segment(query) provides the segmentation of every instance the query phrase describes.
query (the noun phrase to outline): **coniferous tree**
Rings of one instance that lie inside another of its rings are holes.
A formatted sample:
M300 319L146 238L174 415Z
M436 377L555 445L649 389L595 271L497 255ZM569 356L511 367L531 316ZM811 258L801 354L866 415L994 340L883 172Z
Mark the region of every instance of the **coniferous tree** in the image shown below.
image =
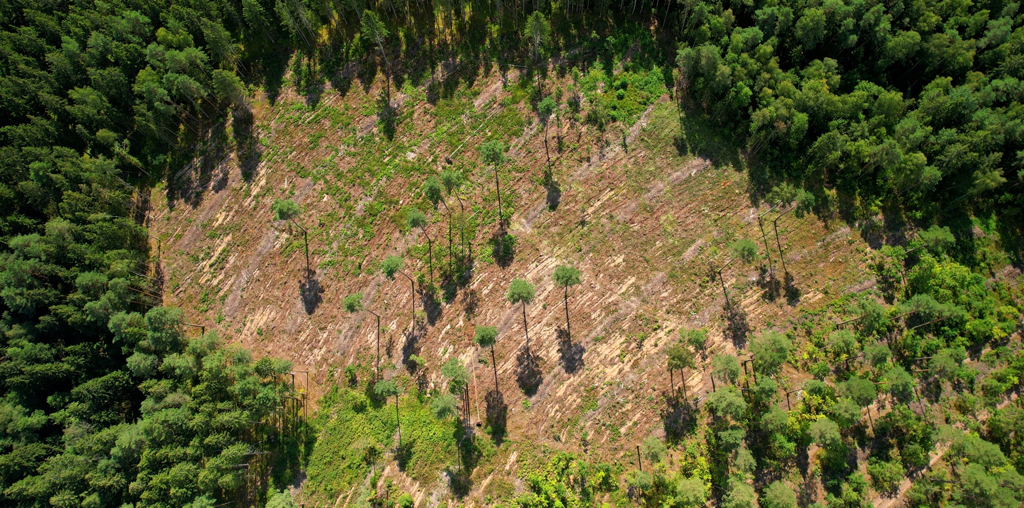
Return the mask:
M529 341L528 326L526 316L525 306L533 300L535 296L535 290L533 285L527 281L522 279L513 279L506 294L506 299L509 303L516 304L521 304L524 327L524 331L526 339L526 348L529 352Z

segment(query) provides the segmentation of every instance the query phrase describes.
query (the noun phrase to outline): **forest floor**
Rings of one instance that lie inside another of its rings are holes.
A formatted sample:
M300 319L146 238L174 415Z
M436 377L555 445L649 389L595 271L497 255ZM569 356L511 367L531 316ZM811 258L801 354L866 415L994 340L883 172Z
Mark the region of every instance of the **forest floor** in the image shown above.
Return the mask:
M489 353L472 344L473 325L496 325L500 332L495 350L500 389L508 409L507 434L486 451L472 473L462 502L471 505L525 490L518 469L542 462L551 451L587 451L590 460L627 465L635 461L635 446L648 436L665 437L665 424L676 417L664 352L682 328L708 327L714 351L743 352L747 334L791 329L800 312L826 309L835 298L873 288L874 279L862 263L870 246L860 226L788 214L778 222L779 242L797 291L773 296L762 281L768 259L750 265L735 260L724 269L725 292L743 309L746 330L727 334L723 289L716 272L731 259L728 245L740 238L752 239L765 252L758 216L770 209L755 203L735 138L686 113L668 93L650 103L629 127L616 122L604 131L565 118L549 120L546 130L529 101L530 80L493 71L443 97L430 97L408 84L392 98L397 120L392 141L383 136L377 101L383 82L362 83L342 93L328 88L314 105L291 87L273 100L259 91L251 101L252 119L240 116L215 130L195 161L153 192L149 226L164 278L165 304L184 308L190 321L218 331L225 342L242 344L255 354L287 357L309 378L297 377L312 404L341 381L344 366L372 367L376 329L370 313L346 314L340 303L346 295L363 291L365 306L382 316L385 375L411 382L404 365L412 353L426 359L425 390L445 385L439 366L456 356L472 369L469 422L482 421L493 379ZM389 254L405 255L408 269L430 280L425 233L406 230L401 221L409 205L428 209L418 190L425 176L450 168L461 170L469 180L460 197L471 215L474 262L470 275L445 286L438 281L448 260L446 209L430 210L434 276L442 288L435 294L412 294L406 279L386 280L375 265ZM493 256L497 229L493 172L478 161L477 145L494 138L511 147L501 174L504 205L515 209L508 229L515 241L511 260ZM391 463L383 473L421 501L444 502L451 487L435 461L431 470L409 473ZM316 274L307 278L301 230L272 219L271 204L278 198L293 198L305 211L297 220L309 230L309 257ZM513 277L534 282L538 296L526 309L532 355L525 359L522 309L505 302L504 293ZM358 486L354 483L321 481L307 491L307 506L343 506ZM582 271L582 284L571 291L568 304L572 335L567 335L562 291L550 280L555 266L570 263ZM711 390L704 370L685 372L686 393L693 399ZM764 217L772 268L782 273L772 224L778 210ZM549 90L567 87L570 79L553 77L543 84ZM423 325L408 335L413 307L422 314ZM801 382L793 372L779 387L787 391Z

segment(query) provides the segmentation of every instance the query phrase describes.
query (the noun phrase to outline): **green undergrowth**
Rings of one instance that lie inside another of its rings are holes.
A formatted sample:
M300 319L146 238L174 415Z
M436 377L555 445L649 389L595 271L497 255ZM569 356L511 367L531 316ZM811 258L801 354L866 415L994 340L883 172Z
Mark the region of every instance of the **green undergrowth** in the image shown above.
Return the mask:
M429 407L429 399L421 394L408 381L407 393L399 397L399 412L401 427L401 445L397 439L399 427L393 398L386 402L368 397L362 386L355 388L335 386L322 397L316 424L321 431L307 470L309 480L307 487L311 493L332 498L348 492L353 487L367 482L375 470L379 471L390 460L397 460L400 470L425 487L441 479L441 472L447 468L457 469L461 456L458 444L462 429L455 421L435 419Z

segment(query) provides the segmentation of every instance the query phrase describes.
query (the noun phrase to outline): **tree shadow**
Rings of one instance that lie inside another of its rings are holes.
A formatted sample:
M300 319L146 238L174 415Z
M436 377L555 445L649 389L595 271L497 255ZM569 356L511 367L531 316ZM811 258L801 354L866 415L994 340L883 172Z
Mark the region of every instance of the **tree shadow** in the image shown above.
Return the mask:
M323 290L315 273L311 273L303 280L299 281L299 296L303 303L304 309L307 314L311 315L315 312L322 300L322 296Z
M800 301L802 294L799 288L795 284L795 278L787 271L784 276L784 288L787 301L787 304L791 306L796 306Z
M492 256L498 266L502 268L506 268L511 265L514 260L516 251L516 238L504 231L504 228L500 228L491 238L488 242L491 249Z
M549 211L556 211L559 206L562 195L562 191L558 182L554 180L550 168L544 172L544 186L547 190L546 201Z
M726 320L726 327L724 331L724 336L728 339L732 341L735 347L740 348L745 345L750 328L747 318L747 312L738 304L730 304L724 308Z
M377 123L383 135L390 141L394 139L397 131L398 109L391 101L386 92L383 91L378 94L377 105Z
M232 115L232 128L235 144L235 153L240 169L243 180L250 183L255 175L262 156L262 149L254 128L254 115L250 108L246 107L234 111Z
M507 416L508 408L500 391L492 390L485 395L486 409L486 423L490 431L492 440L495 445L500 447L504 441L507 430Z
M579 371L584 365L583 357L586 350L582 344L572 342L571 338L566 328L558 327L556 329L557 339L559 344L560 362L565 372L569 374L573 374Z
M523 347L517 356L516 381L521 390L528 396L534 396L543 381L543 377L538 360L527 347Z
M696 406L687 399L678 397L678 394L664 394L665 402L665 406L660 415L666 434L666 441L671 444L679 443L696 429L698 420L697 415Z
M764 290L763 298L768 301L773 302L779 298L782 294L783 285L776 275L775 271L766 267L762 267L758 276L757 283L758 287Z
M431 290L421 292L421 305L426 316L427 323L431 326L435 325L442 313L442 309L439 301L437 300L435 292Z
M405 472L413 455L413 449L417 441L413 439L407 439L398 445L394 455L400 471Z
M479 306L479 295L475 289L469 289L463 293L462 302L465 318L472 318L476 313Z
M416 368L416 364L411 359L412 355L418 355L421 350L419 343L425 334L425 330L421 327L415 327L403 332L405 340L402 349L402 355L401 362L411 371Z

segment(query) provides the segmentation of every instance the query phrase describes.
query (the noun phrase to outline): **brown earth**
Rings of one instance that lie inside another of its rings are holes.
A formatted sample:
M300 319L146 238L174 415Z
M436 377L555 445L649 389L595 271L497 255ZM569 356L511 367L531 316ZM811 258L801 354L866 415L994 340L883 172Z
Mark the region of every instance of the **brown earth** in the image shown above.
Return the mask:
M744 342L726 340L722 287L714 274L729 258L728 243L750 237L764 254L757 216L769 208L751 203L747 174L724 161L678 150L675 141L686 136L677 103L663 95L628 132L624 150L619 131L602 132L566 121L548 128L552 178L561 190L557 207L549 206L550 187L543 186L542 173L546 164L544 131L526 101L508 101L527 125L510 140L512 167L503 171L516 205L509 232L517 239L514 261L506 267L478 260L469 283L431 314L415 349L433 367L456 355L474 367L472 421L480 420L485 395L493 386L488 353L472 344L473 325L494 324L500 329L496 351L501 389L509 408L508 445L479 474L473 496L485 490L494 473L514 478L517 461L526 460L515 444L581 451L580 435L588 431L591 457L632 462L635 445L649 435L663 436L669 383L663 351L684 327L708 327L716 350L735 352ZM401 94L396 98L402 118L394 142L383 141L371 106L381 85L353 86L344 97L329 88L316 111L304 106L304 98L288 88L273 104L260 92L251 101L256 148L264 153L250 176L242 176L236 121L226 126L221 150L213 146L153 194L149 222L165 279L164 304L184 308L190 321L218 331L226 342L243 344L256 356L277 355L294 361L296 371L308 371L311 400L328 388L331 372L357 362L371 366L375 346L373 317L367 313L348 314L340 307L343 296L362 290L365 305L381 315L389 364L400 365L412 302L408 280L389 281L370 268L379 260L425 242L422 232L404 233L391 217L401 207L420 200L410 198L423 176L395 173L364 185L347 176L366 170L365 160L403 160L431 173L446 168L443 156L457 149L440 132L475 123L499 110L515 90L494 74L482 78L460 100L465 113L448 122L436 112L449 102L432 103ZM786 330L799 311L820 308L845 291L862 291L873 284L859 260L867 246L857 230L790 214L780 221L781 241L800 296L771 298L758 282L760 268L735 261L723 272L730 299L741 304L752 334L772 328ZM530 401L516 384L517 354L524 344L521 308L507 303L503 295L513 277L536 283L537 299L526 308L531 345L542 379ZM494 208L493 175L477 161L475 145L502 126L490 123L475 134L467 129L455 165L475 169L461 200L483 213ZM306 265L298 228L272 221L271 202L289 196L305 208L300 221L311 230L310 251L323 299L309 314L299 293ZM571 340L558 339L565 322L561 291L552 284L551 272L564 262L580 268L584 282L570 293ZM428 229L434 241L434 271L445 262L447 224L441 209ZM372 203L385 203L387 210L371 222L372 235L351 233ZM687 393L692 397L711 388L701 370L686 372ZM354 116L348 126L336 127L316 113L329 106ZM474 253L482 253L496 225L483 225L473 239ZM779 251L770 237L772 263L779 272ZM429 382L441 384L440 368L430 368ZM338 188L351 197L349 209L339 204ZM426 273L427 267L416 260L410 270ZM716 139L711 142L730 148L734 140ZM318 175L308 173L317 164L327 168Z

